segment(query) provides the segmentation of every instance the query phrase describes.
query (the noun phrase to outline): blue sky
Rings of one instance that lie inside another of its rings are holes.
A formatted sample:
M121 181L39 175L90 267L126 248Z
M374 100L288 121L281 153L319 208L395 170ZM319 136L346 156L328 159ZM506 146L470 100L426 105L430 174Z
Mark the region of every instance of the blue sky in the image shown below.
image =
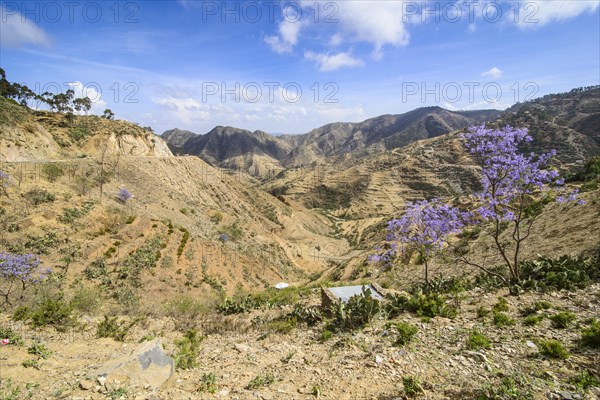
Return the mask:
M496 3L485 1L295 1L290 2L154 1L100 1L57 2L0 1L0 66L6 70L9 80L24 83L37 92L73 89L96 100L93 110L96 114L109 107L120 118L153 127L157 133L176 127L204 134L218 124L276 133L301 133L333 121L359 121L382 114L405 112L418 107L436 105L452 109L504 108L532 97L600 83L600 0L514 0Z

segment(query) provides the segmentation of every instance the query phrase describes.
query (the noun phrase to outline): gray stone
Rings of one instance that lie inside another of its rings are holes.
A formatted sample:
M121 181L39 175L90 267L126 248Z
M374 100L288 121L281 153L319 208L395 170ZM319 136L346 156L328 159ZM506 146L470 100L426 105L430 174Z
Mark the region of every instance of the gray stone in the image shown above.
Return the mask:
M150 390L155 392L165 385L169 379L173 377L174 373L174 362L172 358L166 355L162 347L159 338L151 341L145 342L139 346L129 355L123 356L110 361L87 375L89 379L97 379L101 385L110 386L117 386L126 385L130 387L148 388Z
M250 346L244 344L236 343L235 345L234 343L234 348L240 353L246 353L250 351L252 351L251 350Z
M93 381L87 380L82 380L81 382L80 380L79 387L83 390L91 390L93 389L95 385Z

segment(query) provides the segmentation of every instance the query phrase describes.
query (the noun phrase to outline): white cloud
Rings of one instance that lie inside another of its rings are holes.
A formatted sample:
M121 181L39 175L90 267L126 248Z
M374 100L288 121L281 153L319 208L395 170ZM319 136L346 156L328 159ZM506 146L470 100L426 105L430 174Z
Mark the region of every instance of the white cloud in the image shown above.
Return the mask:
M346 1L342 2L337 2L340 11L339 15L340 27L343 34L349 41L370 43L374 45L374 55L379 56L384 45L403 46L409 43L410 36L406 28L406 24L402 18L405 8L405 2L401 1Z
M318 66L320 71L326 72L335 70L346 67L360 67L364 66L364 62L360 59L353 57L350 52L343 52L331 55L328 53L316 53L312 51L306 51L304 54L305 59L315 62Z
M92 101L91 114L102 114L106 107L106 102L102 98L101 93L99 93L95 87L91 86L86 86L78 81L73 82L69 82L68 85L75 92L74 97L77 98L81 98L88 97Z
M539 0L535 1L525 0L520 0L521 4L518 23L521 28L531 28L547 24L552 22L561 21L572 18L584 13L593 12L599 8L600 4L597 0Z
M300 32L303 26L307 26L305 22L290 17L280 22L278 28L278 35L268 36L270 35L265 36L264 41L270 46L272 50L278 53L287 53L292 51L294 47L298 42Z
M48 34L34 23L28 20L14 10L8 10L2 5L0 5L0 14L2 17L0 20L0 47L19 48L27 44L39 45L49 47L52 42Z
M302 20L295 22L297 16L290 15L291 6L285 13L286 17L278 26L278 34L265 36L264 40L276 53L289 53L298 44L301 31L309 26L330 27L334 25L336 32L330 37L328 45L335 47L345 42L350 43L368 43L373 45L372 57L379 60L382 56L384 46L388 45L397 46L403 46L409 43L410 36L407 30L408 21L403 20L405 5L409 1L346 1L333 3L324 1L305 0L300 3L303 7ZM318 7L319 13L315 17L315 11Z
M485 78L490 78L497 79L501 77L503 73L503 71L502 70L496 67L492 67L491 69L482 73L481 76Z
M193 98L177 98L170 96L166 96L153 99L154 103L164 106L167 112L176 120L185 123L202 122L210 120L210 113L204 109L201 103Z

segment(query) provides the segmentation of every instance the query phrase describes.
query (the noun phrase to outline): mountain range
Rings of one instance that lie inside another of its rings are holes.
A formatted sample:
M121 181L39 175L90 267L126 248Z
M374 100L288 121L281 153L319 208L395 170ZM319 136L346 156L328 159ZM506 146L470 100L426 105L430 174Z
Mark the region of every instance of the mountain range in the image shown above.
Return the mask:
M175 128L164 132L161 136L175 155L195 155L214 166L249 171L252 175L262 176L269 171L317 164L331 157L366 155L406 146L415 141L437 137L478 124L485 123L498 126L511 125L529 128L535 139L533 150L557 149L564 162L578 162L600 153L600 87L574 89L566 93L549 95L524 103L518 103L505 111L493 110L453 111L438 107L423 107L401 114L379 116L355 123L347 122L335 122L312 130L304 134L274 136L262 131L251 131L233 127L217 126L205 135Z
M485 110L465 112L456 112L437 107L423 107L403 114L378 116L358 123L339 122L328 124L301 135L286 135L274 136L262 131L250 131L233 127L218 126L202 136L186 130L174 129L164 132L162 136L174 154L196 155L211 164L222 167L231 167L248 168L255 163L267 161L280 168L293 166L308 165L332 156L336 156L363 151L367 153L401 147L417 140L435 137L498 117L501 112L494 110Z

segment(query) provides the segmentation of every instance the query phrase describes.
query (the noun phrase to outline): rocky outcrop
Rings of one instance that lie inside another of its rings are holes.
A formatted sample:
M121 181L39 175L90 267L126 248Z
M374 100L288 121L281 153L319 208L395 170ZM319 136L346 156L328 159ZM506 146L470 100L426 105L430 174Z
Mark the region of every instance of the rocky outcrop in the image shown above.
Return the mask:
M126 385L127 387L144 389L155 392L164 387L173 376L174 372L174 360L165 353L159 339L156 339L139 345L130 355L123 356L112 360L87 375L88 379L94 379L105 386L113 386L118 387Z

